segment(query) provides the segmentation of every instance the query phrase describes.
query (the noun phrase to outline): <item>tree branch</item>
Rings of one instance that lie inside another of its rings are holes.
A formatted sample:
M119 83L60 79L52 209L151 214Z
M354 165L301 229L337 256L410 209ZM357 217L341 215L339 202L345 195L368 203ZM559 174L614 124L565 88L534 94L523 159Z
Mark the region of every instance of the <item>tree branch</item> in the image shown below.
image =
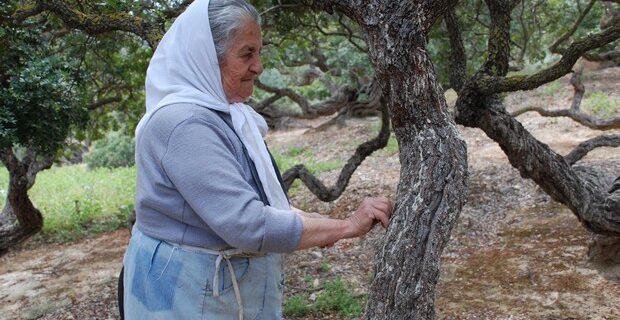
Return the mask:
M144 19L120 12L113 14L88 14L72 8L65 2L58 0L43 1L37 0L34 5L28 6L17 11L14 15L14 19L19 22L34 15L47 11L56 14L68 27L81 30L90 35L97 35L114 31L123 31L135 34L147 42L150 46L154 48L163 35L162 30L159 26L146 21Z
M102 107L108 104L109 104L122 101L122 97L118 96L113 96L115 97L110 97L102 99L99 100L88 105L87 108L90 110L94 110Z
M599 147L620 147L620 135L616 134L614 135L604 135L593 138L582 142L576 147L568 154L564 158L569 165L573 165L574 164L585 156L591 151Z
M558 48L560 44L567 40L575 33L579 26L583 21L586 16L590 11L596 2L598 0L591 0L586 7L581 13L577 19L574 23L570 30L569 30L561 36L550 46L549 45L549 50L551 53L562 54L564 51Z
M527 107L516 111L510 114L514 117L516 117L524 113L533 111L538 112L541 116L550 117L568 117L581 124L590 128L598 130L603 130L620 129L620 117L609 119L601 119L582 112L580 109L581 102L585 91L584 87L580 80L581 70L580 70L573 73L570 81L573 86L575 91L572 104L570 109L553 110L549 110L539 107Z
M172 19L176 17L182 13L193 1L194 0L184 0L184 1L180 3L176 6L164 10L163 15L164 20L167 20Z
M517 63L522 64L525 57L529 41L530 35L527 24L526 24L524 19L526 3L527 2L523 1L521 3L521 8L519 16L519 23L520 23L523 34L523 41L522 45L519 46L520 50L520 52L519 56L517 60Z
M311 114L311 104L302 96L296 93L292 90L288 88L277 88L263 83L257 79L255 81L255 86L262 90L284 97L287 97L297 104L298 104L304 114Z
M363 162L366 157L370 155L375 151L385 147L388 142L390 134L389 123L389 116L386 103L382 102L382 125L379 134L374 138L358 146L355 152L349 159L341 171L334 187L328 188L317 178L312 175L304 165L297 165L289 169L283 174L283 178L285 189L288 190L296 178L302 180L306 187L322 201L329 202L338 198L344 191L357 167Z
M445 14L444 20L449 38L450 46L450 56L449 77L450 85L457 93L463 86L467 77L466 71L467 65L467 58L458 21L454 9Z
M477 90L482 94L488 95L493 93L508 92L523 90L530 90L557 79L568 73L576 62L585 52L602 46L620 38L620 23L601 32L575 40L569 47L565 49L562 58L552 66L529 76L522 76L502 77L483 75L479 75L476 81Z
M613 211L620 198L614 198L616 194L610 196L607 192L612 181L611 174L587 167L571 166L564 158L536 139L513 117L505 112L505 108L500 98L496 95L485 97L480 100L468 99L468 94L477 94L465 87L457 103L457 122L482 129L488 136L499 144L512 166L518 169L522 177L531 179L555 200L568 206L585 227L594 233L620 236L620 215ZM479 106L466 105L472 101L483 105ZM476 111L468 113L466 109L472 109Z
M511 13L514 7L513 2L508 0L485 0L490 12L491 23L489 32L488 49L487 48L488 57L481 69L487 74L499 76L504 76L508 72L510 55L510 35Z
M255 79L256 86L262 90L284 97L287 97L297 104L302 110L302 114L301 118L314 118L318 116L323 116L332 114L353 102L357 97L357 90L349 87L343 87L329 99L320 103L312 104L304 97L301 95L288 88L278 88L267 85Z
M598 54L594 53L584 53L583 58L589 61L599 62L606 61L611 61L620 58L620 49L617 49L613 50Z
M527 112L538 112L541 116L550 117L567 117L589 128L600 130L605 130L620 129L620 117L612 119L606 120L596 118L581 112L574 112L569 109L555 110L548 110L538 107L527 107L510 114L516 117Z

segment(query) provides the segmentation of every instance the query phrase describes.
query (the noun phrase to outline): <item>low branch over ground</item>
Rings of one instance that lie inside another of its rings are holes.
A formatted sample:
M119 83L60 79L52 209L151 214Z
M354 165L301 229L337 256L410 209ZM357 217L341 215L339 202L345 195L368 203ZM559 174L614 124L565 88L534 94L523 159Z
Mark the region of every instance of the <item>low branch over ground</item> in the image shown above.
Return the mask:
M286 171L283 175L284 185L287 191L290 187L295 179L300 179L312 193L316 195L321 201L328 202L337 199L343 192L348 184L350 179L357 168L364 160L364 159L375 151L385 147L388 142L390 134L389 117L387 106L382 102L382 125L379 134L373 139L358 146L355 152L349 159L342 169L335 185L330 188L326 187L320 180L311 174L303 164L297 165Z
M617 117L612 119L600 119L584 113L580 111L575 112L569 109L555 110L549 110L539 107L526 107L511 114L516 117L524 113L533 111L538 112L541 116L550 117L568 117L581 124L590 128L600 130L605 130L620 129L620 118Z
M580 143L577 147L564 157L568 164L572 165L579 161L591 151L599 147L620 147L620 135L616 134L614 135L604 135L593 138Z
M346 118L351 117L358 117L375 116L380 113L381 105L382 93L376 81L372 81L367 85L359 89L348 86L341 87L327 100L316 103L312 103L303 96L288 88L278 88L268 85L256 80L257 87L265 91L272 93L272 95L262 101L251 103L252 107L265 118L270 127L276 128L285 124L288 118L308 119L312 119L323 116L328 116L337 113L335 117L318 126L314 131L320 131L334 124L343 125ZM283 97L287 97L299 106L302 112L286 111L273 104ZM363 96L367 96L367 99L359 99Z
M467 93L457 99L457 121L462 124L482 129L489 137L498 143L508 158L512 166L518 169L522 177L531 179L555 200L568 206L586 228L595 233L607 235L620 236L620 211L613 211L620 206L620 190L610 194L608 191L615 177L611 173L583 166L571 166L568 161L532 136L517 120L506 112L503 103L500 98L495 96L479 98L468 96L470 88L465 88L462 92ZM476 100L482 105L466 105ZM570 157L579 158L575 155Z
M541 107L527 107L516 111L510 114L514 117L516 117L527 112L538 112L541 116L550 117L567 117L587 127L598 130L603 130L620 129L620 117L609 119L601 119L582 112L580 109L581 102L584 95L585 89L580 80L581 71L576 71L571 78L571 83L574 88L574 95L572 104L570 109L551 110L547 110Z
M302 111L302 115L298 116L301 118L314 118L320 116L330 115L338 111L343 107L357 98L357 90L349 87L343 87L333 96L329 99L320 103L312 104L303 96L288 88L278 88L263 83L258 80L255 80L255 84L259 89L275 94L268 99L273 102L275 98L287 97L298 105ZM264 107L269 106L263 102L258 104Z

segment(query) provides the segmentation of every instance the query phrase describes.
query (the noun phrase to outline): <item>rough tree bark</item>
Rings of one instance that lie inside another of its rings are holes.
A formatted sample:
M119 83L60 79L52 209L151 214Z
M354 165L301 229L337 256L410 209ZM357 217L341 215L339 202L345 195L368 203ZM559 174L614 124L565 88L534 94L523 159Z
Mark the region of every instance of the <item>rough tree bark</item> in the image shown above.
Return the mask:
M9 181L6 204L0 215L0 255L11 247L40 231L43 225L43 218L39 210L35 208L28 195L28 190L34 185L36 174L42 170L50 168L53 162L52 157L46 157L41 160L38 160L34 151L28 150L25 155L20 161L11 148L0 150L0 159L9 171Z
M397 192L396 207L383 244L376 257L375 274L366 310L366 319L428 319L434 316L434 292L439 273L440 257L465 200L467 172L466 148L447 109L442 90L437 83L433 66L425 49L427 33L434 22L454 5L456 1L370 1L313 1L313 7L330 12L337 10L347 15L361 26L369 49L369 56L374 67L377 79L390 107L391 120L400 150L401 174Z

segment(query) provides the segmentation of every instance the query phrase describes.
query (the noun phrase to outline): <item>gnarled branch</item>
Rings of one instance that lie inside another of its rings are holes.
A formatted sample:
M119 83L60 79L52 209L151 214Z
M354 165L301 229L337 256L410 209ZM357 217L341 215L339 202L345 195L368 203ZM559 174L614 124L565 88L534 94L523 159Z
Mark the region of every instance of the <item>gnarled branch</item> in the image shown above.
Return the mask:
M488 58L481 69L487 74L499 76L503 76L508 72L510 55L510 33L511 13L514 7L514 1L506 0L485 0L490 13L491 23L489 32L488 49L487 48Z
M122 101L122 97L118 96L113 96L115 97L110 97L101 99L94 102L88 105L87 108L90 110L94 110L102 107L109 104Z
M17 11L14 15L15 21L22 21L27 18L45 12L51 12L58 16L68 27L81 30L90 35L97 35L114 31L123 31L132 33L138 36L147 42L151 47L155 47L163 35L163 30L161 26L154 24L139 17L133 16L127 13L103 14L87 14L71 7L63 1L56 0L44 1L37 0L34 4Z
M382 125L379 134L373 139L358 146L355 152L349 159L341 171L335 185L330 188L326 187L319 179L313 176L303 164L292 167L283 174L283 178L285 189L288 190L296 178L302 180L306 187L322 201L327 202L337 199L344 191L352 175L365 158L375 151L385 147L388 142L390 134L389 123L389 116L386 104L382 102Z
M444 16L444 20L449 38L450 46L450 56L451 56L449 68L449 79L450 85L457 93L463 86L467 77L466 71L467 65L467 58L457 17L453 8Z
M277 88L263 83L255 79L255 83L258 88L282 97L287 97L297 104L298 104L301 109L303 114L298 117L303 118L313 118L319 116L323 116L332 114L338 111L342 108L356 99L357 95L357 90L349 87L343 87L333 96L329 99L320 103L312 104L304 97L301 95L288 88Z
M527 107L510 114L516 117L524 113L533 111L538 112L541 116L550 117L567 117L583 125L593 129L602 130L620 129L620 119L619 117L612 119L600 119L579 111L576 112L569 109L553 110L549 110L539 107Z
M568 154L564 158L568 164L572 165L579 161L591 151L597 148L602 147L620 147L620 135L616 134L614 135L604 135L593 138L582 142L576 147Z
M489 95L494 93L518 91L521 90L530 90L557 79L570 72L575 63L585 52L605 45L620 38L620 24L618 24L601 32L584 37L576 40L568 47L564 51L562 58L556 63L550 67L528 76L521 76L501 77L480 75L476 80L477 90L482 94Z
M570 81L574 88L574 95L572 104L570 109L552 110L547 110L541 107L525 107L510 114L514 117L516 117L524 113L534 111L545 117L567 117L587 127L598 130L608 130L620 128L620 117L609 119L601 119L585 113L581 112L580 107L585 90L584 86L580 80L581 71L580 70L573 73Z
M549 46L549 51L552 53L562 54L564 50L558 49L559 45L570 38L576 31L586 16L595 4L597 0L591 0L586 7L581 13L571 28L571 29L566 32L556 40L553 44Z

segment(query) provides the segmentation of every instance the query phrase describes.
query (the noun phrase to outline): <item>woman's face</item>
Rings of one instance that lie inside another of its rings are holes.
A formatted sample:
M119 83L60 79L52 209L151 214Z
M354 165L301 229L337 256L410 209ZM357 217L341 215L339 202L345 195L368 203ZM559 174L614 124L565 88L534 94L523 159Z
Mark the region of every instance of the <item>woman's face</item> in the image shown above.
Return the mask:
M240 102L246 101L251 95L253 91L254 79L263 72L263 68L260 59L260 54L262 47L262 39L259 25L251 19L247 19L232 41L232 43L225 54L220 66L223 87L229 103Z

